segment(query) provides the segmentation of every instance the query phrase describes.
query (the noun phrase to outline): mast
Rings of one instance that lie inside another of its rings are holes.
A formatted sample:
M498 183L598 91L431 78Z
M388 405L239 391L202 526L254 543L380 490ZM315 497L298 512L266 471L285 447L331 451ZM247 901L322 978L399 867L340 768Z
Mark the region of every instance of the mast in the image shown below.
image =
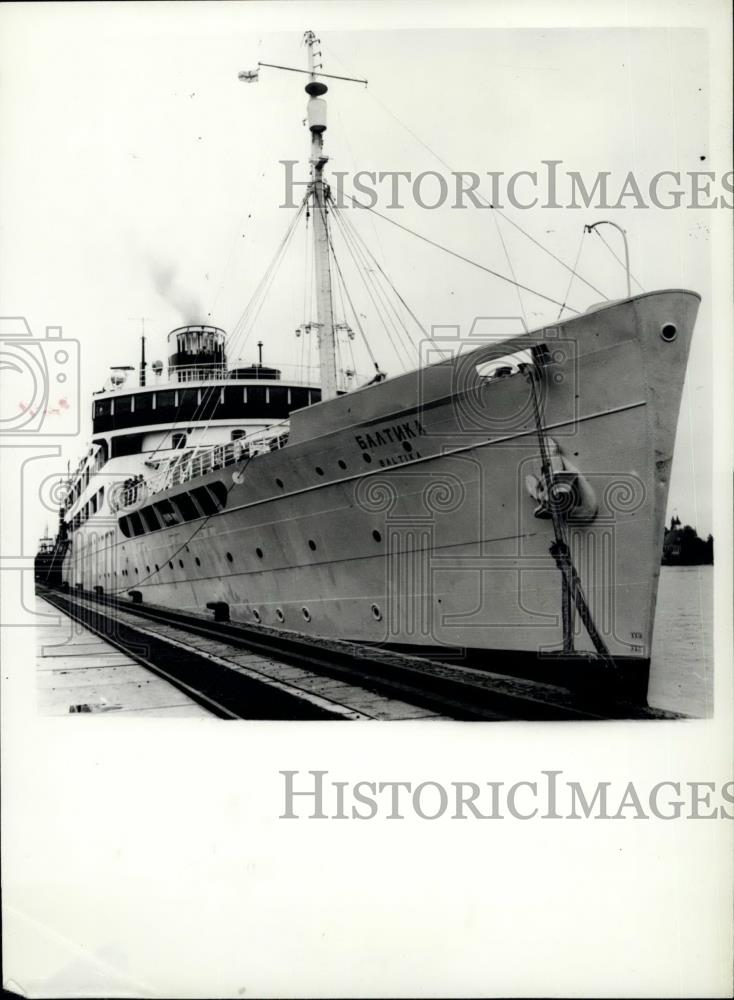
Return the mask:
M143 388L146 384L146 370L147 366L145 354L145 335L141 334L141 356L139 374L139 385Z
M315 263L319 350L322 397L323 401L337 396L336 350L329 253L329 234L326 202L328 187L323 178L323 169L328 160L323 151L323 136L326 129L326 101L322 98L328 91L326 84L316 79L316 72L322 68L322 64L315 61L322 53L315 48L319 42L312 31L306 31L304 38L308 51L308 71L311 77L304 89L309 96L307 107L308 123L311 134L311 191L313 206L314 259Z

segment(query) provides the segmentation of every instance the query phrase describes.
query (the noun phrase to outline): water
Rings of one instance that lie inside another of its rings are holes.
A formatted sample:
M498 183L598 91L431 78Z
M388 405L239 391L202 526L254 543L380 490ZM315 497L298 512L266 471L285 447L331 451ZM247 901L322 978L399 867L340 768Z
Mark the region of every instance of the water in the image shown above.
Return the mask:
M698 717L710 717L713 712L713 566L671 567L662 566L654 633L648 701L651 705Z

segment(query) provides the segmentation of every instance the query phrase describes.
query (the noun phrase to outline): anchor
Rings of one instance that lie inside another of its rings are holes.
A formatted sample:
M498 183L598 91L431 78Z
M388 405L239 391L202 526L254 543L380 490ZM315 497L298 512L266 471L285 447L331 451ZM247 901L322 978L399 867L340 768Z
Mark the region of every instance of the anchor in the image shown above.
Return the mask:
M542 456L537 459L537 474L533 473L526 474L525 481L526 489L531 497L538 502L533 515L539 519L552 519L554 511L561 516L578 523L588 523L594 519L599 509L595 494L588 482L578 469L564 458L556 441L548 436L547 441L548 462L549 467L547 476L542 473Z

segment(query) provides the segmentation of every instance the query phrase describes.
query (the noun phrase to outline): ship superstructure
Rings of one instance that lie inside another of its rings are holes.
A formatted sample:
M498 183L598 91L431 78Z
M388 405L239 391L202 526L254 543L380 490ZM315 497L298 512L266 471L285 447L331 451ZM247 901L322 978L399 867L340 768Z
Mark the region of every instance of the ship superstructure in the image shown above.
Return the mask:
M84 584L85 566L92 553L109 549L118 533L116 497L153 475L157 470L183 464L193 456L279 425L282 436L287 435L287 422L290 411L319 401L321 394L317 372L294 366L276 368L263 363L261 342L258 360L248 364L227 362L225 331L208 325L191 325L175 329L168 335L169 357L166 367L156 361L149 376L144 359L139 366L114 367L104 388L92 398L92 444L67 480L54 562L65 561L64 580L71 585ZM73 556L74 550L88 552L83 565Z
M646 691L668 486L682 386L699 297L683 290L653 292L603 304L554 326L489 344L471 340L418 370L387 379L380 370L361 386L338 363L332 288L333 247L329 227L334 208L324 176L325 87L314 36L308 32L308 120L311 137L311 181L304 204L313 220L319 374L307 379L261 363L228 365L224 331L210 326L186 326L171 333L168 367L140 365L136 386L119 370L93 401L93 444L69 483L59 540L65 586L167 606L204 611L271 627L387 645L448 659L459 656L490 668L549 676L558 669L583 680L621 679L640 697Z

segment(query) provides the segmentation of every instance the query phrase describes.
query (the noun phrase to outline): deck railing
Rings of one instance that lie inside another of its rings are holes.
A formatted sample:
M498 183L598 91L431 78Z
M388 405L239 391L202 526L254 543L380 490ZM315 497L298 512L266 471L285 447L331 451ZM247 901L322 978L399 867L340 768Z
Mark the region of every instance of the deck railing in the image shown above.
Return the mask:
M214 471L237 463L246 458L251 459L259 455L279 450L288 443L288 424L281 424L225 444L199 447L172 460L165 469L151 477L129 480L110 500L110 505L114 511L134 509L142 504L147 498L178 485L182 485Z
M149 365L145 380L145 389L175 387L183 383L216 381L220 382L237 381L249 382L254 381L280 382L284 385L319 388L321 383L320 367L289 364L260 367L240 361L233 364L202 364L169 366L156 373ZM125 392L140 387L140 373L136 368L123 375L117 374L97 396ZM341 369L336 373L339 391L347 391L367 381L370 377L345 369Z

